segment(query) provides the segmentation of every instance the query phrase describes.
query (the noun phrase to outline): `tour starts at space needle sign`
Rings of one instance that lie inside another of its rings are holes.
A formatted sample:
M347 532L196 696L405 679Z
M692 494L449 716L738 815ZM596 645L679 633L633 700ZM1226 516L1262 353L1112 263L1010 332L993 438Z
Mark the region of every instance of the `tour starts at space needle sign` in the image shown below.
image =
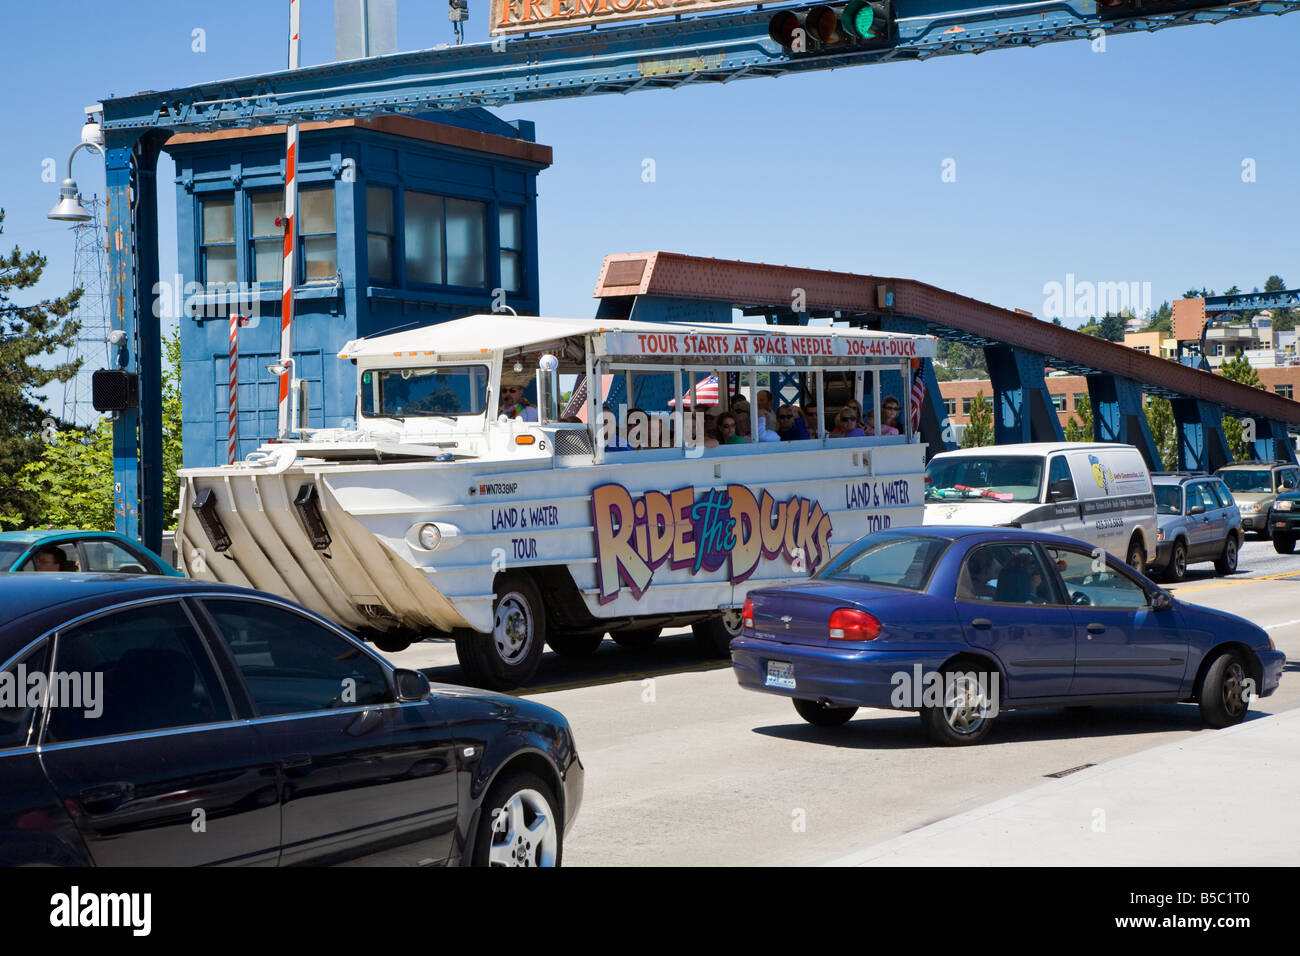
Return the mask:
M667 14L690 13L754 5L754 0L492 0L490 34L501 34L563 28L609 22L650 18Z

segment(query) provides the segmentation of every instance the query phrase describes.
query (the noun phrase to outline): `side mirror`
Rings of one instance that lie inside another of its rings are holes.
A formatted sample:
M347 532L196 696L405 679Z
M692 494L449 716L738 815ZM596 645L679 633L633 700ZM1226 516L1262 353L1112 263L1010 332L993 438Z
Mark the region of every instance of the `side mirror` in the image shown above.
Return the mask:
M1162 611L1170 609L1173 604L1173 599L1167 592L1160 590L1150 593L1150 606L1157 611Z
M431 695L431 688L427 677L421 672L415 670L398 668L393 671L398 702L412 702L428 700Z
M1191 506L1188 510L1188 515L1194 515L1203 514L1206 510L1204 506L1199 504Z

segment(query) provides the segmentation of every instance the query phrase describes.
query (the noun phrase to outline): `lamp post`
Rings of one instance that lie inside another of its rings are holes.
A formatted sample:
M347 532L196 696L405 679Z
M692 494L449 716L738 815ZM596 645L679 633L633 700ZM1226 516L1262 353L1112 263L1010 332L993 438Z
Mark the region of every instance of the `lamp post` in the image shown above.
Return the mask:
M92 216L80 202L79 188L72 176L73 159L82 148L94 150L104 157L104 139L102 131L98 123L90 119L83 127L80 142L69 155L67 166L67 174L60 187L60 200L46 217L52 220L80 223L91 221Z

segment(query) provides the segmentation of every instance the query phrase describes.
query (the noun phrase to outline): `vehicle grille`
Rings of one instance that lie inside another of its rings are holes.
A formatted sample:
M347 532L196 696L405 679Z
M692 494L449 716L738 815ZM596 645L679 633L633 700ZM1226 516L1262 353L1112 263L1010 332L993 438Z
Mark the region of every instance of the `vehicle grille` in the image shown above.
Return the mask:
M554 447L556 456L572 456L576 455L589 456L593 454L593 449L590 435L587 430L565 429L554 432Z

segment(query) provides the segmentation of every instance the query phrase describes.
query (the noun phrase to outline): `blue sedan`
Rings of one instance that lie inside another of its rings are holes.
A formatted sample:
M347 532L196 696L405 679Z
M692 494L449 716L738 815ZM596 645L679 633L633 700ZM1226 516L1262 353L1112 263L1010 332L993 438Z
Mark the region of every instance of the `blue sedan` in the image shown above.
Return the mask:
M731 642L733 669L742 688L791 697L800 716L818 726L842 726L861 706L918 711L931 740L946 745L973 744L986 737L998 711L1029 707L1160 701L1197 701L1205 724L1220 728L1241 722L1252 699L1271 695L1278 686L1285 659L1263 629L1239 617L1178 601L1116 558L1073 539L1012 529L923 527L873 534L850 545L808 583L752 590L744 604L742 634Z

